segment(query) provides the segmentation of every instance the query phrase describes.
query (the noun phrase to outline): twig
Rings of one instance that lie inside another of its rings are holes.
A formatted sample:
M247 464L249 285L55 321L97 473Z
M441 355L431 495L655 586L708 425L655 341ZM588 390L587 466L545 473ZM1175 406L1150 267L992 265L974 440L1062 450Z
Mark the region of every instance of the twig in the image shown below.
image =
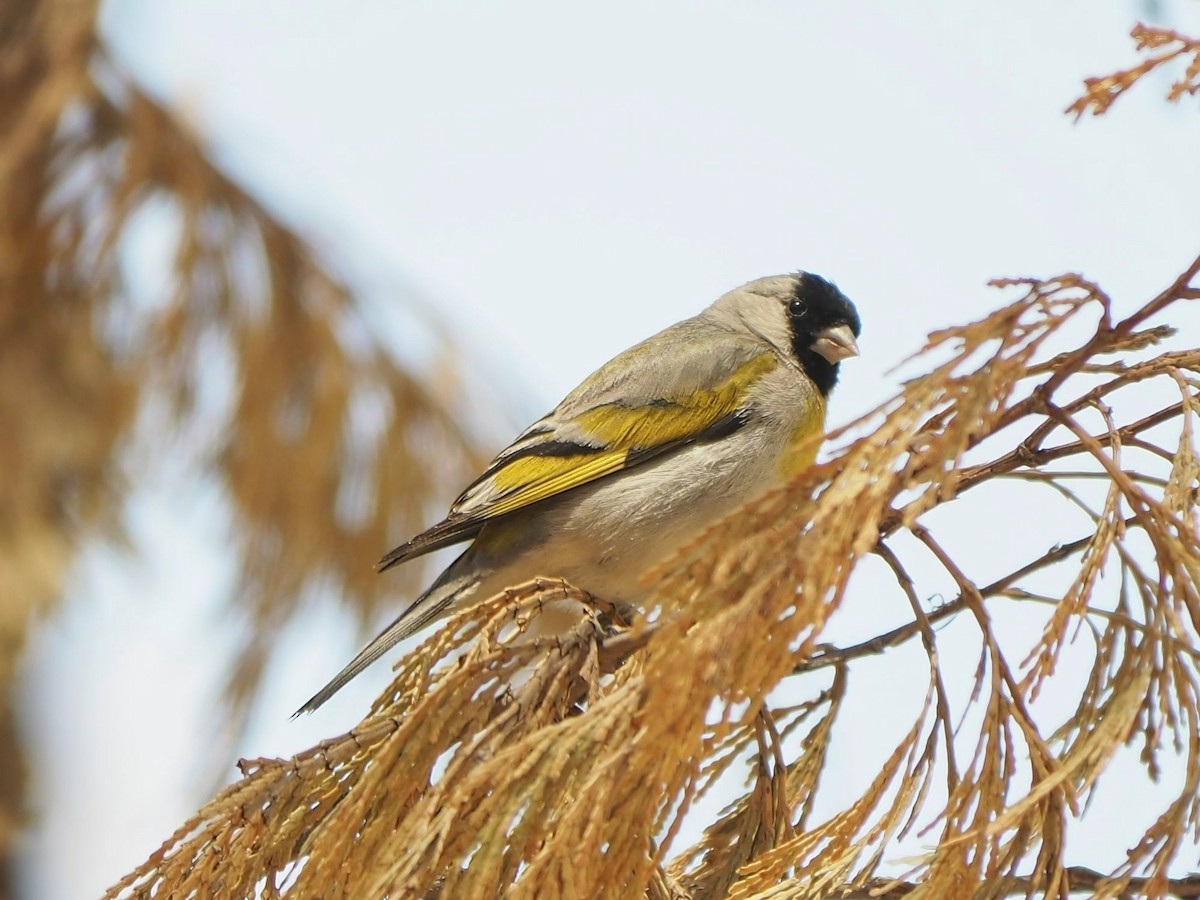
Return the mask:
M862 642L843 648L831 647L822 649L798 664L791 674L800 674L857 659L878 654L889 648L902 644L921 633L921 622L913 621ZM979 590L980 595L986 598L1002 593L1020 579L1034 572L1059 562L1086 547L1094 539L1091 534L1068 543L1058 545L1036 559ZM964 609L966 605L961 595L926 614L926 621L931 624L953 616ZM618 638L614 638L604 644L606 648ZM1126 520L1126 525L1134 524L1136 519Z
M942 727L947 763L947 791L952 793L960 778L955 754L950 705L939 663L935 635L930 618L920 604L912 578L891 549L881 541L875 551L891 568L914 613L914 622L920 634L929 662L931 679L935 688L937 721Z
M1024 442L1012 451L992 461L963 469L959 476L958 494L980 481L1024 467L1037 468L1057 459L1086 452L1089 448L1082 440L1043 449L1037 447L1037 435L1040 428ZM1165 408L1116 430L1115 434L1120 442L1148 449L1154 445L1143 446L1139 443L1135 444L1136 436L1142 432L1182 415L1187 407L1181 402ZM1108 439L1109 435L1091 436L1092 441L1099 442ZM1063 408L1064 412L1077 406L1073 403ZM1193 395L1193 400L1200 401L1200 395ZM1061 423L1053 420L1053 428ZM1089 401L1097 399L1089 396Z

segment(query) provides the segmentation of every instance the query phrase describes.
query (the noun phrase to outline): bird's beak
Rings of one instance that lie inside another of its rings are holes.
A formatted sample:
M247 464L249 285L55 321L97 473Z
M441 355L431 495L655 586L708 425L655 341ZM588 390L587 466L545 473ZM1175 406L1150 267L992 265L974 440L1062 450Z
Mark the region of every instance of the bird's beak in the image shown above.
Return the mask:
M861 355L852 330L847 323L827 328L817 333L816 338L812 345L812 349L831 363L836 363L844 359Z

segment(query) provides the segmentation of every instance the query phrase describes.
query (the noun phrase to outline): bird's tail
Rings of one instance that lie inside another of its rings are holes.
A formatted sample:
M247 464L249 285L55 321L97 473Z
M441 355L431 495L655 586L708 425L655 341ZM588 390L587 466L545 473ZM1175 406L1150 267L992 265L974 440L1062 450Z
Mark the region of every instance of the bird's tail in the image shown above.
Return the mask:
M456 601L479 585L478 573L455 574L460 559L450 566L436 582L407 609L372 640L326 685L296 711L291 718L315 711L348 683L396 644L416 633L447 611Z

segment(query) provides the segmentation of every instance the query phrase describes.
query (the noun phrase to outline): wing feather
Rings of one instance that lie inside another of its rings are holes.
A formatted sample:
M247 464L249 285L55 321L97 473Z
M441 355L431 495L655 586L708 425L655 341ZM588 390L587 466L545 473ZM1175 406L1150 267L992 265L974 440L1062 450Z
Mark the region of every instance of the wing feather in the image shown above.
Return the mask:
M750 411L743 402L748 386L777 367L778 358L758 345L717 329L697 334L693 326L679 354L668 367L654 338L615 358L568 396L555 410L522 433L454 503L446 519L386 555L377 566L381 571L405 560L476 536L487 521L503 516L642 463L684 445L722 437L746 423ZM728 374L717 382L711 378L714 365ZM641 371L636 390L627 373Z

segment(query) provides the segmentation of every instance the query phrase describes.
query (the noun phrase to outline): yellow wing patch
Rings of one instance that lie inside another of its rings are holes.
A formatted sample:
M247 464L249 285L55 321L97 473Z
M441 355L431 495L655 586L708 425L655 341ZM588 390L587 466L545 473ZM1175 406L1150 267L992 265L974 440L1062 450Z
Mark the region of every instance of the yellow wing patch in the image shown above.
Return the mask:
M583 413L575 420L579 427L605 446L630 450L650 448L686 439L697 434L740 407L750 384L776 368L777 360L773 353L761 353L736 370L727 379L711 389L699 389L689 395L658 404L651 404L632 409L617 403L605 404Z
M774 354L763 353L746 362L726 379L711 389L697 390L686 396L633 408L618 402L604 404L578 415L571 424L602 448L592 452L539 455L535 453L523 454L499 466L490 476L492 486L500 496L486 505L481 517L489 519L506 514L621 470L633 454L639 454L687 441L734 413L743 405L747 389L752 383L774 369L778 363Z
M736 429L738 414L745 410L745 396L751 384L776 368L778 361L772 352L755 355L712 389L696 390L682 397L646 402L637 409L619 401L600 404L570 419L562 429L536 428L527 432L457 499L447 519L386 555L377 566L381 571L418 555L476 537L489 521L632 466L697 437L714 437L724 424ZM814 422L801 424L793 437L800 438L811 429L821 429L824 408L819 397ZM816 448L797 456L797 471L810 463Z
M514 460L495 473L492 480L498 490L514 492L492 503L487 510L488 518L499 516L555 495L623 468L628 452L622 449L586 454L559 456L528 456Z

